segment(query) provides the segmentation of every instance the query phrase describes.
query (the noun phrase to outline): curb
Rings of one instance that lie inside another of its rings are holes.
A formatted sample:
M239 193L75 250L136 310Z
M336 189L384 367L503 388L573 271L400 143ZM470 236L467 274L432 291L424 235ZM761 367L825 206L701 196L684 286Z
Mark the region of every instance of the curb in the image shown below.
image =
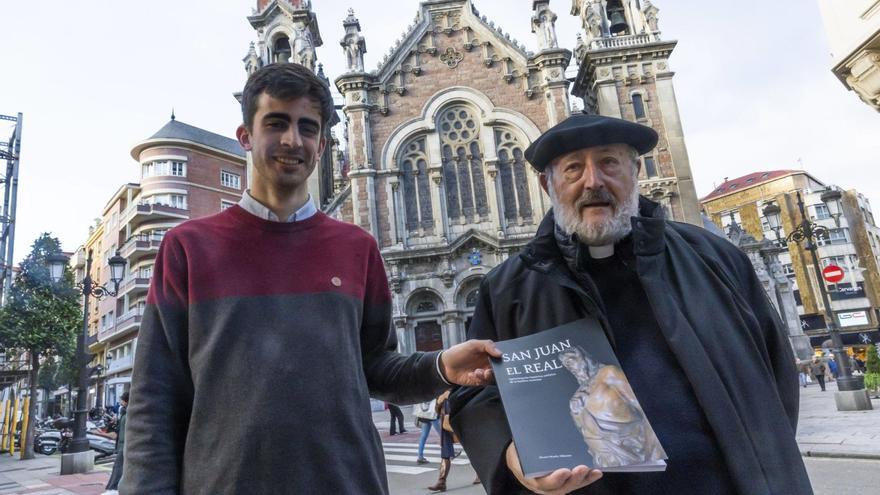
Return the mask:
M840 452L816 451L801 451L802 457L828 458L851 459L874 460L880 460L880 454L866 453Z

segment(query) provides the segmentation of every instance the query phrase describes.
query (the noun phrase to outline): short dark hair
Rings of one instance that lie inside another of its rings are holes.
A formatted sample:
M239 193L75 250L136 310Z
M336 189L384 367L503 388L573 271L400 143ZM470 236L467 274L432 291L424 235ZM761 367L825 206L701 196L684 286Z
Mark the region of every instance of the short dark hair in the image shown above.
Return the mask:
M284 100L289 100L302 97L311 97L319 103L322 120L321 125L324 130L335 111L333 100L328 86L305 66L293 63L278 63L265 66L250 75L243 90L241 103L243 122L247 129L252 130L259 97L264 92L272 97Z
M128 402L129 400L129 392L123 392L125 393L121 394L120 399L122 401Z

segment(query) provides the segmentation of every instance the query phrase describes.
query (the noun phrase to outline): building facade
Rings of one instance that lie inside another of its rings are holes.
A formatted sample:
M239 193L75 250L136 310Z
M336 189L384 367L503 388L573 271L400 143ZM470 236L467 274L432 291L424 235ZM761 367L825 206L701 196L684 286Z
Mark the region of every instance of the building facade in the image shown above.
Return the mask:
M867 343L880 342L880 269L880 230L877 226L868 199L854 190L846 191L832 185L826 185L806 172L797 170L778 170L754 173L725 182L701 200L705 213L728 234L733 223L757 240L766 239L785 249L778 256L783 275L791 281L801 325L815 349L827 346L829 337L824 316L825 310L819 288L819 275L814 268L811 256L802 243L790 242L786 245L779 241L795 230L802 220L797 204L797 194L802 196L808 220L829 229L829 237L817 241L817 252L822 268L832 264L841 267L845 275L843 280L835 284L824 282L829 294L832 308L845 344L860 352ZM774 231L763 209L772 204L780 208L781 227Z
M385 261L393 298L394 320L401 352L441 349L462 341L473 311L480 281L489 270L520 250L533 236L551 205L539 186L538 175L524 159L524 151L541 133L569 116L572 107L570 82L566 75L573 52L559 45L555 29L557 17L548 0L534 0L528 21L534 36L528 49L479 12L470 0L432 0L419 2L413 21L374 70L363 65L369 31L383 26L362 26L352 10L342 24L344 35L339 42L347 70L333 79L341 96L346 150L330 152L332 171L320 169L309 189L330 216L361 226L376 238ZM590 110L653 125L661 134L662 150L643 159L642 192L662 202L673 218L701 224L668 68L669 43L657 43L656 9L647 2L633 4L640 23L631 25L632 35L610 31L606 21L595 44L578 46L581 60L604 49L598 40L626 41L627 49L644 50L658 68L641 78L642 113L633 113L631 96L615 105L591 95L587 75L578 79L575 93L591 104ZM257 41L244 60L247 73L271 61L292 61L321 69L309 47L319 43L318 21L305 0L258 0L255 13L248 18L257 33ZM333 177L333 195L326 201L321 177ZM574 2L573 15L589 2ZM654 29L648 38L641 35L643 29ZM307 33L311 40L293 41Z
M832 71L847 88L853 91L867 104L880 112L880 0L818 0L833 56Z
M662 39L658 19L659 9L648 0L572 0L571 14L580 17L584 35L573 51L579 68L571 92L582 98L587 109L591 112L626 119L650 126L658 132L660 139L655 149L641 158L640 184L641 194L663 205L669 218L702 226L702 221L673 84L673 73L669 59L678 41Z
M90 313L88 348L96 356L94 365L101 364L102 374L93 376L94 387L90 390L91 405L116 403L119 397L129 386L138 332L155 261L162 238L167 231L186 220L211 215L237 203L247 186L245 153L237 141L178 121L173 118L151 137L134 146L130 154L137 164L140 177L139 183L124 184L107 203L97 226L93 230L87 243L75 259L75 264L84 266L86 254L90 248L93 253L92 279L111 288L108 259L118 253L126 259L125 276L115 297L107 297L100 301L93 298Z

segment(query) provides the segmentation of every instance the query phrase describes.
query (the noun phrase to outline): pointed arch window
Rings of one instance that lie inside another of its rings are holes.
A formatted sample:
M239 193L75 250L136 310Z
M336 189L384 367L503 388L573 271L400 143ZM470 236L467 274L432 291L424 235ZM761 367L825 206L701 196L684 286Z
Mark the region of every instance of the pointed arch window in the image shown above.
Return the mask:
M650 156L646 156L644 159L644 166L646 177L650 178L657 177L658 173L656 165L654 158Z
M402 176L403 196L406 229L410 232L416 231L420 228L427 230L433 229L434 222L430 190L430 183L428 175L428 161L426 150L425 137L419 137L408 143L403 148L399 164Z
M489 212L483 164L483 155L479 141L479 124L470 109L462 105L456 105L443 110L438 117L438 127L442 149L442 167L446 198L447 214L454 223L461 222L469 223L488 218Z
M523 147L513 132L507 129L495 128L496 147L498 156L498 171L501 183L502 202L504 209L504 218L509 221L514 221L518 219L531 220L532 213L526 164L524 157Z

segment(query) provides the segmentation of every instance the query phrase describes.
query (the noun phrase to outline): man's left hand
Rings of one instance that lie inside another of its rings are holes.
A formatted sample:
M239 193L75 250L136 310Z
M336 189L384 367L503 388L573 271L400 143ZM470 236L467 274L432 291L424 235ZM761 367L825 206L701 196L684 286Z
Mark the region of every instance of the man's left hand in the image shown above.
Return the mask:
M442 352L440 359L440 370L444 377L451 383L466 386L481 386L495 382L489 357L500 358L502 354L491 340L470 340L454 346Z

